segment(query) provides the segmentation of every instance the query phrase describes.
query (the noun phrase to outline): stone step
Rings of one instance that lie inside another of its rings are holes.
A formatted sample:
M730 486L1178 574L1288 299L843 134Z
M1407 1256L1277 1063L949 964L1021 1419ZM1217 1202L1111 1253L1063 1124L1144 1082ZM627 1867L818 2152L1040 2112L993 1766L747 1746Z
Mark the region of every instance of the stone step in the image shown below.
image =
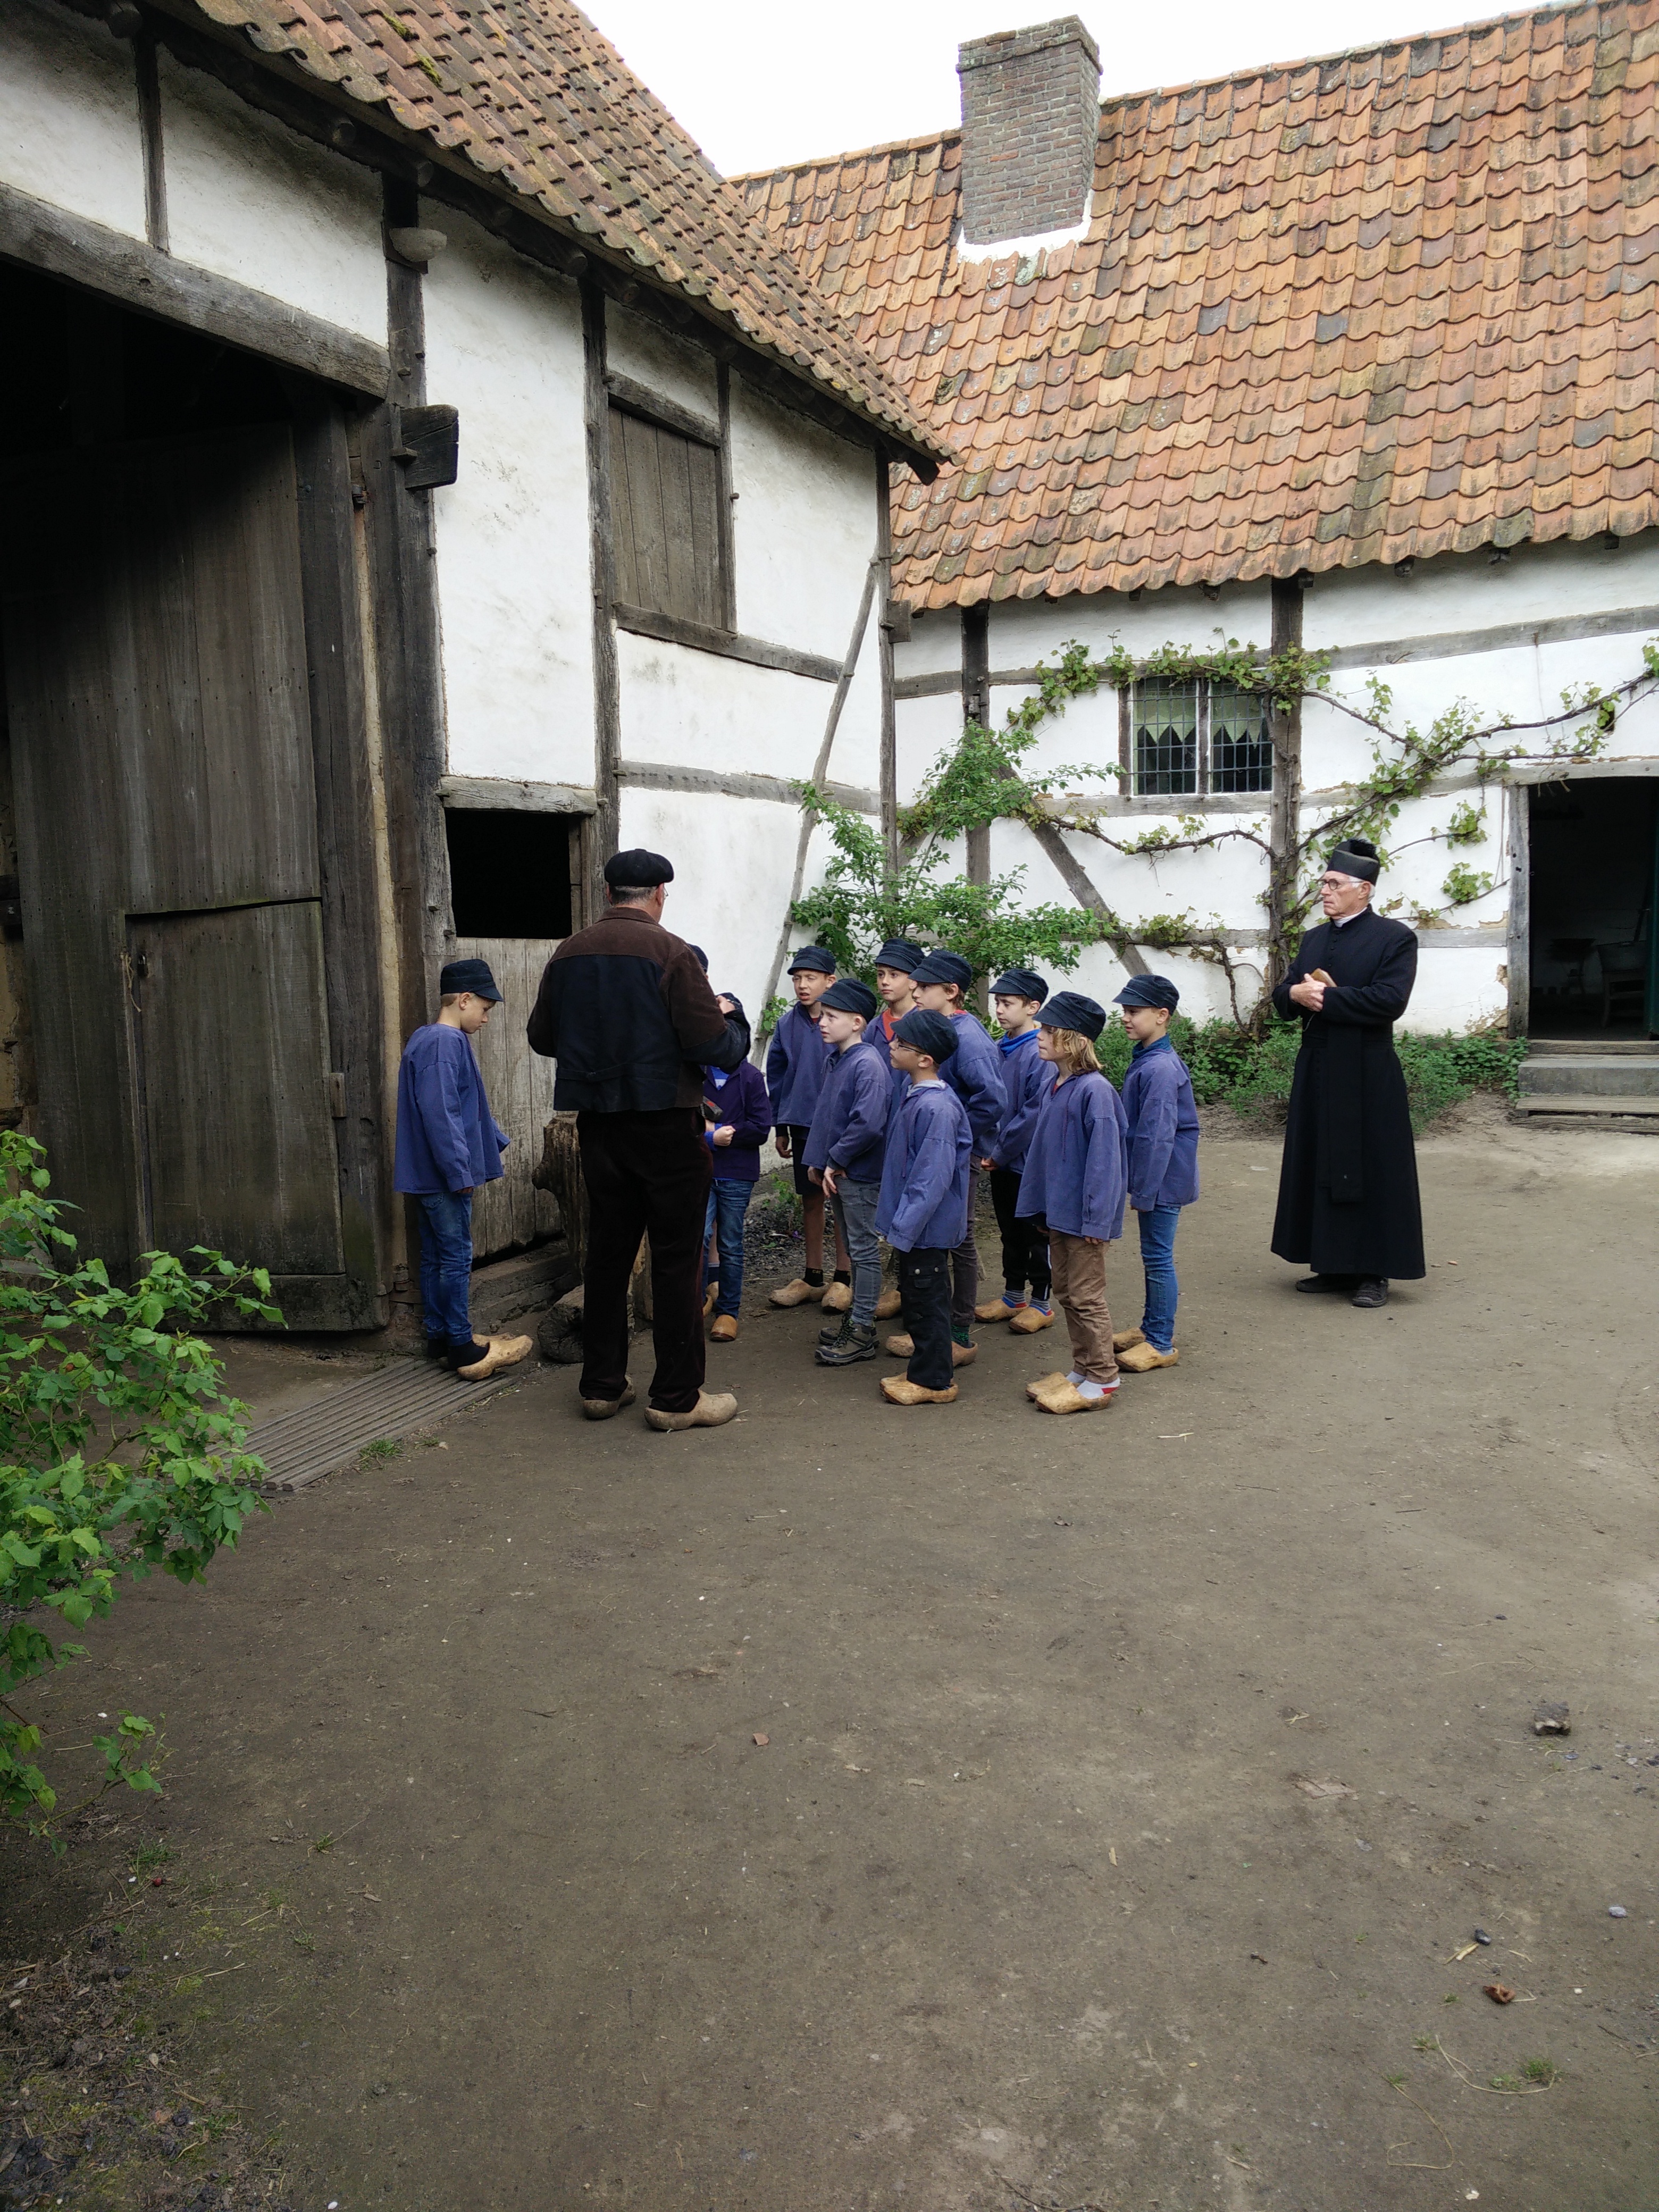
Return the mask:
M1648 1038L1541 1038L1534 1037L1528 1040L1529 1058L1564 1056L1632 1056L1642 1058L1659 1056L1659 1044Z
M1515 1102L1516 1110L1522 1114L1568 1114L1577 1115L1659 1116L1659 1096L1614 1094L1529 1092L1522 1094Z
M1576 1097L1659 1098L1659 1051L1650 1050L1644 1055L1606 1054L1540 1054L1531 1051L1519 1070L1518 1085L1522 1103L1536 1094Z

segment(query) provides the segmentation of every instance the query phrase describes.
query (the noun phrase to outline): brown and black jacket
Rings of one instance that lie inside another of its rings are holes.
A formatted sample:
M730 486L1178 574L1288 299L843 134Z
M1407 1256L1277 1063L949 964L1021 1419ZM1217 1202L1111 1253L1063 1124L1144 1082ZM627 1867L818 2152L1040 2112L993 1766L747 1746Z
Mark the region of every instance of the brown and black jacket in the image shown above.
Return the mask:
M725 1017L690 945L668 932L638 905L609 907L600 921L563 940L545 969L526 1032L534 1052L556 1060L555 1109L611 1113L702 1108L704 1065L732 1069L745 1060L750 1039L746 1021Z

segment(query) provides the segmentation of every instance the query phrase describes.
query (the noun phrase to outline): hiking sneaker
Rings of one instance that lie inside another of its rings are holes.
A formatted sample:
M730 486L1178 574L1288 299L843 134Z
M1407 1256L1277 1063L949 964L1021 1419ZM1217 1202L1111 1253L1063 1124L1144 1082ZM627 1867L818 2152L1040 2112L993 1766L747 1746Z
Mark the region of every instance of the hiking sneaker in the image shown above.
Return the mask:
M830 1344L820 1342L815 1354L816 1364L831 1367L840 1367L875 1358L877 1352L877 1334L874 1326L854 1326L849 1321Z
M1360 1278L1353 1289L1350 1300L1351 1304L1358 1308L1374 1309L1384 1307L1389 1304L1389 1291L1388 1279L1376 1278Z

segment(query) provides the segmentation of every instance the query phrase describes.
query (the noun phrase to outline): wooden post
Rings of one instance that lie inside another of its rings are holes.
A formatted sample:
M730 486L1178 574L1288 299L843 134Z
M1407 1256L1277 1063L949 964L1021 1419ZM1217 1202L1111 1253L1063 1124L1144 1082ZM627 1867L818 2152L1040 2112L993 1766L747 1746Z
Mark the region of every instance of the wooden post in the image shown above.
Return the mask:
M1267 902L1268 935L1266 984L1269 992L1287 971L1295 950L1290 942L1291 913L1297 895L1300 860L1301 756L1301 702L1299 697L1285 711L1275 703L1270 717L1273 781L1269 832L1272 849ZM1300 581L1275 580L1272 584L1271 652L1276 656L1302 644L1304 593Z
M1508 851L1510 878L1510 901L1507 943L1508 1034L1512 1040L1528 1034L1530 1012L1530 809L1532 786L1528 783L1510 781L1499 787L1508 811Z
M877 574L880 703L880 799L883 838L890 885L899 871L898 802L892 641L888 607L891 594L891 470L885 447L878 447L876 454L877 497Z
M989 600L962 609L962 690L964 726L970 722L988 728L990 710ZM990 882L990 823L972 824L966 832L966 874L969 883L983 885ZM981 1020L988 1016L988 975L976 978L973 988L975 1006Z
M609 449L609 394L606 380L605 297L591 276L580 283L585 353L585 417L590 526L590 580L592 593L596 809L592 839L588 909L596 915L604 910L603 866L617 848L619 828L620 707L613 603L615 596L614 552Z

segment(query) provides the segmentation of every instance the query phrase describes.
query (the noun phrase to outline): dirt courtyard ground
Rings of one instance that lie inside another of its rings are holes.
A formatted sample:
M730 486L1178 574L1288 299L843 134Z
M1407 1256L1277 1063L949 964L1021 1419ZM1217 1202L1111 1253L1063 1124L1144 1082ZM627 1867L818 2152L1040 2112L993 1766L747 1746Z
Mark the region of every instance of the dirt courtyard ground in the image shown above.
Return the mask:
M872 1369L815 1370L816 1313L754 1314L710 1368L740 1392L742 1419L719 1433L671 1437L578 1419L574 1370L547 1369L417 1448L279 1504L198 1590L144 1585L51 1694L52 1727L77 1729L118 1698L167 1723L169 1887L123 1891L178 1977L166 2061L223 2076L293 2158L295 2211L501 2212L606 2204L704 2212L1021 2211L1281 2212L1652 2212L1659 2203L1659 1573L1653 1510L1659 1419L1653 1270L1659 1142L1640 1135L1510 1128L1496 1114L1421 1148L1431 1272L1378 1314L1300 1296L1267 1249L1277 1154L1261 1141L1209 1145L1204 1197L1182 1226L1182 1365L1127 1382L1109 1414L1056 1421L1023 1399L1056 1345L988 1331L952 1410L885 1410ZM1119 1324L1139 1316L1133 1238L1109 1273ZM1571 1705L1569 1739L1534 1739L1539 1699Z

